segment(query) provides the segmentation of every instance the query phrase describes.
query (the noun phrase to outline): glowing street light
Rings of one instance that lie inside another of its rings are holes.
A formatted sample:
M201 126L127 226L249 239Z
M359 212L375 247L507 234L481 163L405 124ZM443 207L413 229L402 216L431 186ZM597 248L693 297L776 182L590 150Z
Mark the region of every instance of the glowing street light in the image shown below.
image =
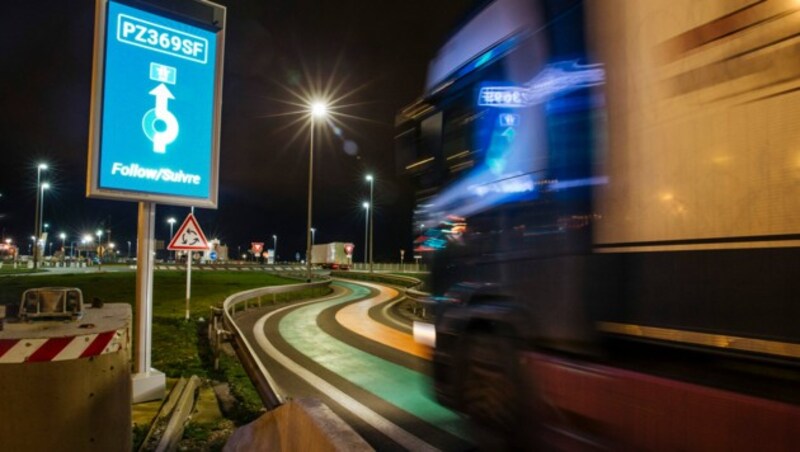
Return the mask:
M366 267L368 260L368 241L369 221L370 207L370 203L366 201L362 203L362 206L365 210L365 232L364 239L365 243L364 248L364 263Z
M316 101L311 104L311 113L313 117L321 118L326 116L328 110L327 106L324 102Z
M308 190L308 202L307 219L306 256L307 280L311 282L311 249L312 245L311 232L312 227L313 177L313 164L314 142L314 130L316 125L315 118L322 119L327 115L327 105L323 102L318 100L311 103L309 107L311 115L310 132L309 165Z
M273 240L273 261L276 262L277 262L277 235L273 234L272 236Z
M40 225L41 203L42 186L41 183L41 172L48 169L48 165L44 163L37 164L37 176L36 187L37 191L36 196L34 231L34 237L40 237L41 235ZM37 248L33 254L34 270L38 267L38 245L34 240L34 244Z
M89 250L88 245L92 243L93 239L92 235L88 234L84 234L82 238L81 243L83 245L86 252L86 258L88 261L89 257ZM80 259L80 252L79 250L78 256Z
M315 238L316 228L311 228L312 238L312 247L315 243Z
M370 209L369 214L369 271L373 273L373 229L374 231L373 213L374 209ZM374 192L374 178L372 174L367 174L365 179L370 185L370 206L374 206L373 194Z
M177 220L173 217L171 217L167 219L168 224L169 222L170 230L170 243L173 237L173 227ZM174 259L174 251L173 254L173 261Z
M62 255L62 259L64 258L66 254L65 251L65 247L66 233L62 232L59 235L60 240L61 238L62 244L62 249L61 247Z

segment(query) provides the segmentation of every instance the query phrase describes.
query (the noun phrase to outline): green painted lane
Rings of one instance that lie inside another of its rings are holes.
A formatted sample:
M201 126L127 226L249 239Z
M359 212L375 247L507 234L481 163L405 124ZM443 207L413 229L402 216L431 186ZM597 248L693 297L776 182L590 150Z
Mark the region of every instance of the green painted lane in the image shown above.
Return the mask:
M368 296L370 292L368 288L344 282L333 283L353 291L344 297L309 305L295 310L282 319L279 326L280 335L293 347L319 364L365 390L445 431L464 439L471 440L463 427L463 420L455 413L441 406L426 395L431 382L427 376L361 351L322 332L315 321L322 311L331 307Z

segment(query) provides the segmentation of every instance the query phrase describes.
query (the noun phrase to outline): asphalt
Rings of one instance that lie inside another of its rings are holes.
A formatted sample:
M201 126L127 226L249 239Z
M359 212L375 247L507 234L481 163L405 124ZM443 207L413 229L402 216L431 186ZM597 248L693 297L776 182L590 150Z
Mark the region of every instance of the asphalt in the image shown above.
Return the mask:
M335 296L317 301L261 308L242 315L236 319L253 344L261 342L258 352L260 358L280 387L278 391L288 397L315 397L323 401L378 450L469 450L474 448L468 429L468 423L457 414L440 406L433 398L428 374L431 362L398 346L397 334L409 335L410 324L385 307L398 302L397 292L388 297L389 290L370 284L339 281L334 283ZM337 321L337 312L350 307L350 314L361 312L363 324L376 324L371 328L351 331ZM366 330L374 332L375 337L364 337Z

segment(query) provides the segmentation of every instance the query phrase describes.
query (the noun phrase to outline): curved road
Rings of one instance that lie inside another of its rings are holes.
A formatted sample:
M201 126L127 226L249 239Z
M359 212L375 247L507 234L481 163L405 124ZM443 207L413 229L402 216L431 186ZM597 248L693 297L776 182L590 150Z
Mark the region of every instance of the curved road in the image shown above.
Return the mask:
M400 299L400 292L390 287L362 282L338 280L332 284L334 293L326 298L254 309L241 314L236 319L250 342L256 344L260 358L279 386L278 391L285 397L311 397L321 399L370 443L376 450L436 450L459 451L473 448L466 421L457 414L441 406L435 401L428 376L430 364L429 350L413 341L410 322L393 314L393 307Z

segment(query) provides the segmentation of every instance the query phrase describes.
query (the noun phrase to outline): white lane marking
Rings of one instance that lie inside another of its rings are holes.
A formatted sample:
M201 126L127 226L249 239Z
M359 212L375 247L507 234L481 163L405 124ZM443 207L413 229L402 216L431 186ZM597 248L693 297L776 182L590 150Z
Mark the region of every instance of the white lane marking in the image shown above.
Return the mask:
M253 332L257 342L268 355L322 393L329 397L362 420L408 450L421 451L438 451L436 448L375 412L326 381L302 367L290 358L279 351L268 340L264 332L264 325L269 318L285 310L319 302L324 300L311 300L275 310L261 317L254 326Z

